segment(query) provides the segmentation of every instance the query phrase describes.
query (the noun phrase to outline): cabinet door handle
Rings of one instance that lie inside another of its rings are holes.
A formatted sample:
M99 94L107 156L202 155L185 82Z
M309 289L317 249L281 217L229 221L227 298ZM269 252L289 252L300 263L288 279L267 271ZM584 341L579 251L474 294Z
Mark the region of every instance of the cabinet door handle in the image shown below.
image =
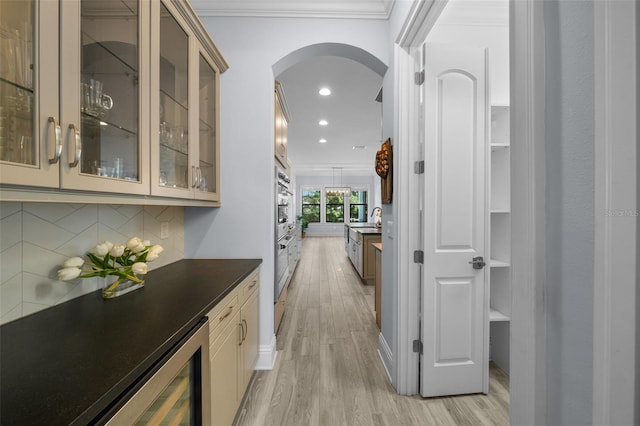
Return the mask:
M80 131L75 124L69 124L69 130L73 137L72 142L68 144L69 149L68 150L69 158L73 159L73 161L69 161L69 166L72 168L77 166L80 160L82 152L82 146L81 142Z
M221 321L228 317L232 312L233 308L233 306L230 306L225 314L220 317L219 316L219 321Z
M246 338L247 332L246 328L247 324L246 320L242 319L240 323L237 324L240 326L240 340L238 345L241 346L245 340Z
M241 323L240 321L240 327L242 327L242 336L240 339L240 345L242 345L247 338L247 330L248 326L247 324L247 320L243 319Z
M56 119L52 116L48 118L48 122L51 123L53 130L53 138L48 139L48 160L51 165L57 163L61 155L63 147L62 140L62 134L60 125Z
M197 177L196 166L192 166L192 188L195 188L197 183Z

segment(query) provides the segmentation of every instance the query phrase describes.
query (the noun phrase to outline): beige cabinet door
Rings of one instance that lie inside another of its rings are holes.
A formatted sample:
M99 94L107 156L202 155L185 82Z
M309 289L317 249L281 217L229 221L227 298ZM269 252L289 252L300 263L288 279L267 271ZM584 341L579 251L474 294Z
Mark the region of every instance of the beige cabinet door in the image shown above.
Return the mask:
M288 164L287 159L287 146L288 124L287 118L285 112L285 102L283 90L280 83L276 81L275 88L275 103L274 108L275 112L274 133L274 144L275 156L280 162L282 166L286 169Z
M59 1L0 1L0 183L58 188L59 184L59 160L62 147L58 101L59 97L59 55Z
M61 169L61 187L67 189L146 195L150 193L148 176L149 148L149 24L150 2L146 0L125 3L118 0L63 0L60 9L60 121L64 146Z
M219 120L219 104L218 91L219 73L212 60L204 51L199 52L199 82L197 95L199 100L198 117L198 137L196 163L193 169L194 176L193 183L196 192L194 196L198 199L220 201L220 191L219 184L220 178L219 155L220 151L218 126Z
M240 323L240 312L237 312L232 318L224 331L210 346L211 394L211 410L212 426L230 426L234 419L239 401L238 396L238 384L237 375L239 364L239 346L241 330Z
M258 337L259 318L258 291L254 291L247 302L241 309L241 322L244 327L244 338L241 348L241 365L239 371L238 401L242 399L247 386L253 373L258 353Z
M193 79L197 74L194 67L198 68L197 46L188 24L177 9L168 1L152 2L151 17L152 41L151 55L152 67L151 102L154 108L151 119L151 128L157 131L158 137L151 140L151 195L190 199L194 197L194 179L196 174L194 167L195 142L198 133L197 126L197 84Z

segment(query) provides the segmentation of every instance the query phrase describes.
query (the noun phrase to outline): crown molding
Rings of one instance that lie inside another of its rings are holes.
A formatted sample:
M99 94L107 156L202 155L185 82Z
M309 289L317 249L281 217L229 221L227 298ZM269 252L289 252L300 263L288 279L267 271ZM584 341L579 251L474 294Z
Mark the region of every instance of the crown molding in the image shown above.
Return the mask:
M192 6L201 17L273 17L296 18L323 18L346 19L388 19L390 15L396 0L371 0L366 2L354 0L332 1L313 1L303 2L287 0L274 0L267 3L253 0L191 0Z

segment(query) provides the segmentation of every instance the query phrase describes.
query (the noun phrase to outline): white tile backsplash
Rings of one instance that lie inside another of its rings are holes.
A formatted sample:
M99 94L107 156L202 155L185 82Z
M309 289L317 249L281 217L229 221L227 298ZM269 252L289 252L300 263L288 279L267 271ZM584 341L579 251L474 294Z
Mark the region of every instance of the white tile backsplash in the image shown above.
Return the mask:
M22 227L22 214L18 211L1 219L0 220L0 252L1 252L19 243L22 239L21 229Z
M117 206L105 205L100 205L98 209L98 215L100 223L106 225L113 229L118 229L123 225L129 220L128 216L118 211Z
M73 213L77 209L73 206L68 204L42 203L24 203L23 210L32 214L48 222L55 222Z
M83 255L96 244L105 240L122 243L134 236L149 240L154 244L161 244L165 249L157 260L149 264L150 271L184 258L184 207L149 206L35 203L0 202L0 307L0 325L99 289L99 283L96 278L75 280L69 282L57 281L56 275L61 263L69 257ZM160 240L160 222L169 222L169 238Z
M92 226L98 221L98 210L96 205L86 205L77 209L76 209L70 214L55 221L56 225L70 232L76 233Z
M20 240L19 242L8 248L0 252L0 283L4 283L22 272L22 243ZM1 237L5 237L3 233Z
M26 211L23 211L22 240L49 250L54 250L71 240L76 235L64 229L51 222L45 220Z
M8 216L21 211L22 207L22 204L17 202L0 202L0 219L3 219Z
M22 278L21 274L17 274L8 280L0 285L0 312L7 313L15 309L16 307L21 308L22 298Z

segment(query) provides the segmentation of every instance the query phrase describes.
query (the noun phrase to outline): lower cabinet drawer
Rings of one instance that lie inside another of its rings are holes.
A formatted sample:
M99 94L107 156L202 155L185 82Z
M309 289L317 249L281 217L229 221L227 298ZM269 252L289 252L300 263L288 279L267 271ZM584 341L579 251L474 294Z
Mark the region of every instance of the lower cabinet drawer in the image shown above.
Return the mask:
M236 292L234 292L228 296L215 308L208 315L209 320L210 342L216 341L216 339L227 325L230 324L234 316L240 312L240 306L238 300L238 296Z
M245 303L248 299L259 286L259 274L257 270L243 281L243 283L239 287L239 302L241 306Z

